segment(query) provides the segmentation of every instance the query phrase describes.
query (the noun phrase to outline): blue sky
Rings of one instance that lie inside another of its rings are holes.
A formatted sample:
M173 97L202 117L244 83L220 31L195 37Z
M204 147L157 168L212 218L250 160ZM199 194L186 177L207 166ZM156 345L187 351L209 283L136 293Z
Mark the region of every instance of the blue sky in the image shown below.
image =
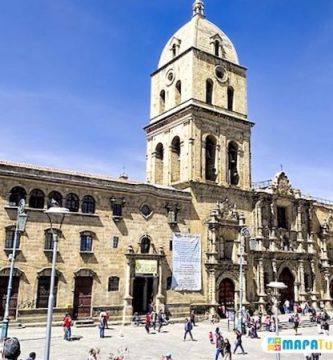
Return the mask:
M125 170L132 179L144 180L145 176L145 134L142 128L149 122L150 75L156 68L163 46L173 33L191 17L192 0L129 0L121 2L114 0L12 0L0 2L0 118L1 128L0 159L117 176ZM333 0L205 0L206 15L230 37L237 49L241 64L248 68L248 96L249 118L256 123L253 133L252 150L253 181L272 179L282 164L293 186L313 195L333 200L333 149L332 145L333 131Z

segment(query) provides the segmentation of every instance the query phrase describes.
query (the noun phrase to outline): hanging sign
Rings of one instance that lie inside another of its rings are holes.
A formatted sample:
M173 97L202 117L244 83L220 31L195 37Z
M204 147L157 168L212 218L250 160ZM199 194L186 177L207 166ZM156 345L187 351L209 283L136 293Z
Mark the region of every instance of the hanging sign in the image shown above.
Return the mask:
M181 234L174 234L173 241L173 263L172 282L171 289L178 291L200 291L202 287L201 272L201 239L199 235L185 234Z

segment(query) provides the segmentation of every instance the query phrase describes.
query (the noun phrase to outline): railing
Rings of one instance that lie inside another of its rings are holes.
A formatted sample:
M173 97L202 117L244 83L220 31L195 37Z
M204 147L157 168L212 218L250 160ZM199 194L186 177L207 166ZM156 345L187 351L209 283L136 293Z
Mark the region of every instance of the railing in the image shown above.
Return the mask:
M331 205L333 205L333 200L324 199L312 196L308 194L303 194L302 192L302 197L306 198L308 200L312 200L322 204Z
M252 184L252 188L253 190L260 189L264 189L270 187L272 184L272 180L265 180L267 181L253 182Z

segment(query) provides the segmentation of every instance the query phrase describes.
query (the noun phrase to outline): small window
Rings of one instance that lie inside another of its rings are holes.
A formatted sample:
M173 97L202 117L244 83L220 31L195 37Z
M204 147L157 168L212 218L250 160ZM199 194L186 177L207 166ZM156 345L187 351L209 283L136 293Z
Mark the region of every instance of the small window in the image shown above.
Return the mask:
M29 201L29 207L33 208L42 209L44 208L45 197L44 193L40 190L39 189L35 189L31 191Z
M87 195L83 197L82 204L82 213L93 214L95 213L95 201L93 197L89 195Z
M11 190L9 200L9 205L14 206L18 206L21 199L26 199L26 192L24 188L20 187L15 187Z
M214 45L214 52L215 56L219 56L220 54L220 44L218 40L215 40Z
M116 216L121 217L122 215L122 206L121 204L117 204L117 203L113 205L113 216Z
M125 198L117 198L114 196L113 195L110 199L111 206L113 219L116 223L117 222L121 220L123 215L122 212L123 208L125 204L126 203Z
M44 250L49 251L53 250L53 246L54 242L53 239L53 234L50 228L45 231L44 249ZM61 232L59 230L53 229L55 236L59 237L61 234Z
M51 201L55 201L57 205L58 206L62 207L62 196L59 192L55 191L52 191L48 196L48 207L50 207L52 206Z
M278 228L288 229L287 228L287 223L286 212L286 208L284 207L277 207L277 216Z
M115 236L113 237L112 246L114 248L118 248L119 242L119 237Z
M206 103L208 104L212 104L213 94L213 81L209 79L206 82Z
M167 290L171 290L172 282L172 276L168 276L170 277L167 277Z
M109 277L108 284L108 291L119 291L119 277L111 276L113 277Z
M141 212L144 217L147 217L151 215L152 211L149 206L145 204L145 206L144 204L141 208Z
M170 240L169 243L169 250L172 251L173 249L173 240Z
M175 101L176 105L177 105L181 103L182 89L182 85L180 80L179 79L176 83L176 87L175 85L176 91Z
M227 92L227 107L229 111L233 111L234 103L234 90L233 88L229 86Z
M165 110L165 92L163 89L160 93L160 113L164 112Z
M239 181L238 166L238 147L236 143L230 142L228 146L228 167L229 175L228 173L229 183L232 185L238 185Z
M144 237L141 241L140 245L140 249L142 254L147 253L149 253L150 249L150 239L148 237Z
M92 252L93 238L93 234L89 232L84 232L86 233L82 233L80 237L80 252Z
M14 245L15 233L15 228L14 226L12 227L6 228L6 234L5 245L5 249L13 249ZM19 249L20 247L20 236L18 232L17 234L16 249Z
M71 193L66 196L66 208L68 208L70 212L78 212L79 210L79 198L76 194L72 193Z

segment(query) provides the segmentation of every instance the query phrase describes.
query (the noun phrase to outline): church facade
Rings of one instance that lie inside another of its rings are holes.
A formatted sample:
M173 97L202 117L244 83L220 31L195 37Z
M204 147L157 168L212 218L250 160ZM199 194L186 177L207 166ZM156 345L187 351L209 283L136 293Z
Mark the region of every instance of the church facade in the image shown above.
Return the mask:
M205 17L203 0L195 0L192 18L172 36L163 49L158 66L151 76L151 119L146 127L147 153L146 183L130 181L125 175L118 179L0 161L0 224L0 283L0 316L3 316L9 270L8 256L12 253L18 204L23 198L28 219L26 229L19 236L9 314L23 321L45 319L50 286L53 239L49 221L44 212L52 198L71 211L62 224L53 224L58 240L55 295L55 314L60 317L67 310L77 319L95 316L102 309L109 310L113 318L128 322L134 312L144 313L152 303L157 308L164 308L173 316L183 316L193 309L200 313L216 309L219 303L236 310L240 302L249 307L257 308L270 302L269 281L282 281L288 286L281 294L281 301L310 302L316 307L321 303L331 309L333 294L333 203L306 196L292 186L286 174L280 171L271 181L253 184L251 180L251 130L254 125L247 115L247 69L239 63L236 50L228 37ZM201 289L197 291L176 291L172 289L173 259L173 239L176 234L199 234L201 242Z

